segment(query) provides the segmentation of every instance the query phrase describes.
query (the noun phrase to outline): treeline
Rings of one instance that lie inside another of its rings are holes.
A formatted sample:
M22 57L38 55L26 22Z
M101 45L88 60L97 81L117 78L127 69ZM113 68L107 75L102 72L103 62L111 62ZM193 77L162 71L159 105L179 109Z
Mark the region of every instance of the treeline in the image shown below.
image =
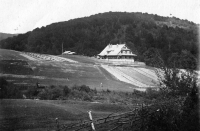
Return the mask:
M0 41L0 47L3 48L16 50L21 51L27 51L32 52L52 54L56 55L61 54L62 48L62 43L65 50L75 51L77 54L91 56L97 55L99 53L104 49L107 44L125 43L137 54L140 61L144 61L144 53L148 51L150 48L154 48L158 50L166 62L173 54L181 55L180 54L185 51L191 56L192 55L196 60L198 53L198 38L197 34L198 30L198 25L191 22L173 17L172 18L155 15L144 13L137 13L107 12L109 13L98 14L88 17L80 18L71 20L64 22L55 23L41 28L37 28L30 32Z

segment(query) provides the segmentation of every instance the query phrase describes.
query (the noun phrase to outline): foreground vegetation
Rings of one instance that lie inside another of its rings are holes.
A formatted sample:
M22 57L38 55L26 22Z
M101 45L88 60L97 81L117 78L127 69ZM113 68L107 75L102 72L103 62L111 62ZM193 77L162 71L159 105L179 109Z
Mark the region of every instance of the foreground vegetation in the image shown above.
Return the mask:
M129 109L133 109L136 104L142 103L146 105L152 105L142 110L138 113L141 115L148 112L151 114L146 116L142 116L142 122L138 123L137 122L137 126L124 126L123 128L128 131L133 130L158 131L162 130L167 131L169 130L180 131L180 130L187 131L193 130L196 131L199 129L198 97L198 89L196 81L195 76L183 74L185 75L182 77L178 77L171 74L171 75L164 79L165 85L168 84L167 86L161 87L159 91L149 89L145 92L136 91L136 90L130 93L109 91L109 89L100 91L94 89L90 89L88 86L84 85L79 86L75 85L71 87L65 86L54 86L44 87L37 85L33 87L27 87L29 88L21 87L17 87L8 82L3 78L0 79L1 88L0 97L4 99L15 98L50 100L60 100L64 102L66 100L70 100L82 102L86 101L89 102L99 102L104 104L108 103L109 105L100 108L96 105L92 106L94 110L97 110L103 112L108 112L105 110L112 107L111 103L120 104ZM157 110L152 112L152 107ZM113 108L112 112L116 111L116 108ZM121 110L125 111L122 107ZM181 81L182 78L185 81ZM83 119L87 119L84 116ZM45 128L45 125L41 126ZM37 126L42 127L38 124Z

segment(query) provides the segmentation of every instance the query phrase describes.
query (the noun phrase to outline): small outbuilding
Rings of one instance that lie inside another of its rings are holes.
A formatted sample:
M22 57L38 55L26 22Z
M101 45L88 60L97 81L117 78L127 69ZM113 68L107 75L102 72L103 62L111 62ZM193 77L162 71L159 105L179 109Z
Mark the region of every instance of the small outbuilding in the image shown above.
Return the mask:
M66 51L61 54L66 55L70 55L77 54L75 52L67 51Z

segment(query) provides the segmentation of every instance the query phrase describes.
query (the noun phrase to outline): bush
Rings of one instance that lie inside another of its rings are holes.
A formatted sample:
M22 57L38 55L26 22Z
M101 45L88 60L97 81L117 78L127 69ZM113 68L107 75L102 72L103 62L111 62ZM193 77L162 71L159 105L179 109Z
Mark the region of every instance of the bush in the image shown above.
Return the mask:
M6 98L7 96L8 91L7 90L8 86L8 82L3 78L0 78L0 98Z
M32 98L37 96L39 92L37 89L37 87L33 86L35 87L29 87L26 94L29 98Z
M83 85L79 86L75 85L72 87L72 90L84 91L84 92L88 93L92 90L88 87L90 86Z
M145 93L141 91L134 89L132 95L136 95L134 96L139 97L145 96Z
M81 86L80 87L80 91L84 91L84 92L88 93L92 90L88 87L90 86L83 85Z
M187 97L186 98L182 107L181 120L180 128L182 128L179 130L185 131L189 130L194 131L198 131L200 129L199 120L200 120L199 117L199 107L198 103L199 105L198 90L197 85L194 85L191 91Z
M62 90L60 88L56 87L57 88L50 89L50 97L51 95L50 99L52 100L55 100L62 96Z
M112 92L108 89L107 88L107 93L111 93Z
M146 96L144 96L148 99L152 99L150 100L155 99L156 99L161 96L161 93L158 91L154 90L150 88L147 88L146 91Z
M83 100L86 101L90 101L91 103L92 99L91 96L90 96L87 94L86 93L83 97Z
M11 86L8 86L7 91L8 89L7 97L5 98L18 99L22 98L22 94L18 87L13 86L15 85L9 84Z
M68 86L64 86L63 90L63 94L64 96L68 96L71 91L71 90Z
M2 78L0 78L0 99L5 98L16 98L14 99L18 98L22 98L22 95L20 90L18 90L20 89L16 87L11 83L7 82L6 79Z
M50 99L50 94L49 89L46 88L39 92L39 94L37 95L40 99L44 100L46 100Z

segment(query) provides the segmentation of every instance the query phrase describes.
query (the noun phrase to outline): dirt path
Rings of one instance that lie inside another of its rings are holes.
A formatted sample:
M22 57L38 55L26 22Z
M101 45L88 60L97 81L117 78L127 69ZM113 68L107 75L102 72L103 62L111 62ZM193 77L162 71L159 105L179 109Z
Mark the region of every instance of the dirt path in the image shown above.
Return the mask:
M104 71L102 71L103 69L100 67L95 65L94 67L101 73L99 74L101 74L107 79L105 80L109 80L108 76L112 75L104 70Z

